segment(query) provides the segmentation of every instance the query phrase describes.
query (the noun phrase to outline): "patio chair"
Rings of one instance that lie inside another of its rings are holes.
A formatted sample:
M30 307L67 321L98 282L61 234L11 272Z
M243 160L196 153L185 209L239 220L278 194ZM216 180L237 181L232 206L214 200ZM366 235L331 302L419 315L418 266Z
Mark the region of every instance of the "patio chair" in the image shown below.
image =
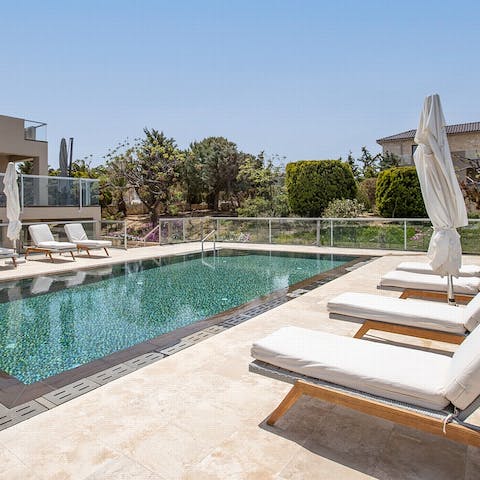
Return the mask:
M357 339L294 327L285 327L253 344L251 354L256 360L250 364L250 371L295 384L284 399L267 419L267 424L272 425L288 411L303 394L400 424L421 430L469 445L480 446L480 428L464 421L480 404L480 352L477 346L480 341L480 328L475 330L458 348L453 357L386 344L366 342Z
M90 257L90 250L103 249L108 257L109 255L107 248L112 246L112 242L107 240L92 240L88 239L87 235L84 229L82 224L78 223L74 223L70 224L66 224L64 228L68 239L77 246L78 251L85 250Z
M0 246L0 258L10 258L12 261L12 263L15 268L17 267L17 263L16 259L18 258L18 254L12 249L2 248Z
M402 262L395 268L398 270L410 272L415 273L434 274L432 268L428 263L420 262ZM469 264L461 266L459 273L459 277L480 277L480 266L478 265Z
M452 306L445 303L430 302L421 300L408 300L363 293L345 292L328 301L327 308L331 316L337 318L351 318L364 320L362 325L353 337L361 338L370 330L376 330L457 344L462 343L468 334L480 324L480 293L475 296L465 308Z
M429 274L416 273L398 270L393 270L382 276L378 286L379 289L385 289L402 290L401 298L414 298L412 297L426 298L434 300L446 300L447 296L447 277L442 277L437 275ZM460 303L469 301L475 295L480 291L480 278L476 277L460 277L453 279L453 283L456 301Z
M33 242L34 246L27 247L25 253L25 259L27 259L28 254L32 252L38 252L45 253L53 263L52 253L70 253L71 257L75 261L73 253L77 248L75 244L68 242L60 242L55 240L51 231L47 224L35 224L28 227L29 232Z

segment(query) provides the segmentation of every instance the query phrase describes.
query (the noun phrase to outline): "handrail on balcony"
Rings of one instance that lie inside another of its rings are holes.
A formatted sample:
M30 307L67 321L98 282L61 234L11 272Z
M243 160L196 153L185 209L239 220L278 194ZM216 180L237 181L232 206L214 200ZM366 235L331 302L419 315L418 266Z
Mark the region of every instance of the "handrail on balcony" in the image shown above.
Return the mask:
M37 175L22 174L18 174L19 186L19 191L20 203L22 211L26 207L78 207L80 210L85 207L98 206L99 180L95 179L76 177L68 177ZM0 173L0 178L4 177L5 173Z

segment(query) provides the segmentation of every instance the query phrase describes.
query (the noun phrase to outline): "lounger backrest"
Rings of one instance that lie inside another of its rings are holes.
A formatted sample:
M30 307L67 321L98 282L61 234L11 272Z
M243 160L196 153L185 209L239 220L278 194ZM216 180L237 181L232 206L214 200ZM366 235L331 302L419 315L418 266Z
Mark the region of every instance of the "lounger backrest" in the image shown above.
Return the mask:
M446 391L445 396L453 405L462 410L468 407L476 398L480 396L480 327L472 331L459 347L452 357L446 384Z
M37 224L35 225L30 225L28 229L31 237L34 244L37 245L43 242L55 241L55 240L51 231L47 224Z
M66 224L64 228L69 241L72 242L76 242L84 240L88 240L88 238L82 224L78 223L74 223L76 224Z
M471 332L480 324L480 294L477 294L467 305L464 310L464 324L466 329Z

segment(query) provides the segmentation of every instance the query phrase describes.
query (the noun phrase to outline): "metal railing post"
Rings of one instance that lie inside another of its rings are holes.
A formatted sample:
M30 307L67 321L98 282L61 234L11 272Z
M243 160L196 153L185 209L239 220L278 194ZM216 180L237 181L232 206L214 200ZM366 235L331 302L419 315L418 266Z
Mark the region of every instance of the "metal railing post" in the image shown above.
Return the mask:
M82 187L82 181L83 180L79 179L79 210L81 210L83 206L83 201L82 194L83 196Z
M161 238L162 234L161 227L161 221L159 221L158 226L158 237L159 235L158 242L160 246L161 244Z
M331 218L330 223L330 246L332 247L334 246L334 242L333 225L333 221Z
M182 230L183 240L184 244L186 240L186 235L185 222L185 218L182 218Z
M127 250L128 248L127 230L127 222L128 221L124 220L124 249Z
M407 222L408 221L404 220L404 250L407 250Z
M272 228L271 219L269 219L268 222L269 232L268 237L269 235L269 242L271 245L272 241Z
M24 209L24 202L25 204L24 197L24 178L22 173L20 176L21 194L21 209L22 213Z
M316 224L316 246L320 246L320 221L321 220L317 219Z

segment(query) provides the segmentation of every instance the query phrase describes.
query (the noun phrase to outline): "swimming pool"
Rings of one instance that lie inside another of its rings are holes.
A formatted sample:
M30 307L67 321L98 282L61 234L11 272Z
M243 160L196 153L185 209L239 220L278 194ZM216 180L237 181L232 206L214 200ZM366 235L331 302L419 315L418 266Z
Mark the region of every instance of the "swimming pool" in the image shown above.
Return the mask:
M288 287L304 280L352 261L355 257L331 255L316 255L222 249L215 255L192 254L147 260L73 272L66 275L51 275L0 285L0 369L27 385L100 358L238 306L257 298Z

